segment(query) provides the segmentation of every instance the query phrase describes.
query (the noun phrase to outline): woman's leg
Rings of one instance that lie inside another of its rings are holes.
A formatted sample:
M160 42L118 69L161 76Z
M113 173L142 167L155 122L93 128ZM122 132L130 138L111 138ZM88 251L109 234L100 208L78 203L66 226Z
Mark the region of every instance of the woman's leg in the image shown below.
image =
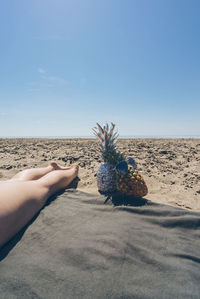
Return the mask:
M11 180L21 180L25 181L36 180L40 178L50 172L54 170L64 170L69 169L69 167L65 167L59 166L55 161L51 162L49 166L42 168L36 168L26 169L22 171L21 171L14 176Z
M6 242L13 236L30 221L33 217L43 206L48 198L55 193L60 190L66 188L69 183L78 175L78 165L74 165L68 170L59 170L53 171L47 174L40 179L32 181L24 181L16 180L2 181L0 184L0 247Z
M59 170L51 172L44 176L38 180L44 187L48 188L48 197L52 196L52 195L61 190L65 188L66 188L66 186L70 184L73 179L78 176L78 168L79 168L77 164L73 164L67 171Z

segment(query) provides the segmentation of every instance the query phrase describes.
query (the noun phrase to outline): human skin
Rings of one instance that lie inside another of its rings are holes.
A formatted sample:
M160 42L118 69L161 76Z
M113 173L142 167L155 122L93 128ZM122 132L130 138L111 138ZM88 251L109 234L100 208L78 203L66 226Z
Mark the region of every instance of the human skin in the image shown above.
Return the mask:
M56 162L52 162L49 166L42 168L29 169L22 171L9 180L0 182L0 247L2 246L30 221L33 217L44 205L47 199L59 191L66 188L78 174L78 165L74 164L70 167L61 167Z

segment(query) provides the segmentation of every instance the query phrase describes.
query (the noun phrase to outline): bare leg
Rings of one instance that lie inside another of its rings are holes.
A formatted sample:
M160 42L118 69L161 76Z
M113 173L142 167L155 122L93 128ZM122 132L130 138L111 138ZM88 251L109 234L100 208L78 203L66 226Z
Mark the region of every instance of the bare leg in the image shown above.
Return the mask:
M63 189L68 185L69 185L74 178L78 175L78 166L77 164L73 164L67 171L59 170L51 172L47 174L38 180L41 184L49 189L48 197L52 196L54 194L58 191Z
M50 172L54 170L65 170L71 168L69 167L63 167L59 166L55 161L51 162L49 166L42 168L36 168L26 169L22 171L21 171L14 176L11 180L21 180L25 181L36 180L40 178Z
M42 208L48 198L56 192L66 187L78 174L78 165L74 165L68 170L59 170L53 171L47 174L40 179L31 181L11 180L0 183L0 247L6 242L15 234L25 225L30 221L35 214Z

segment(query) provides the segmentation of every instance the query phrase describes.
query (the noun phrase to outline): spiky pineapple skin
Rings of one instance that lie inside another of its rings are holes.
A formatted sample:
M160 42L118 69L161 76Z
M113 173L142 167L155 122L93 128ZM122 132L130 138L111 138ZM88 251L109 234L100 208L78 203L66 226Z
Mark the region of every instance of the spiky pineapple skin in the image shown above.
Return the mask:
M129 173L122 176L118 177L117 182L117 186L120 192L124 194L136 197L143 197L147 195L148 191L147 185L146 184L143 178L139 172L137 171L133 173Z
M98 191L102 193L108 193L113 192L117 190L116 178L116 174L114 169L112 165L109 163L103 163L99 168L97 172L97 183Z

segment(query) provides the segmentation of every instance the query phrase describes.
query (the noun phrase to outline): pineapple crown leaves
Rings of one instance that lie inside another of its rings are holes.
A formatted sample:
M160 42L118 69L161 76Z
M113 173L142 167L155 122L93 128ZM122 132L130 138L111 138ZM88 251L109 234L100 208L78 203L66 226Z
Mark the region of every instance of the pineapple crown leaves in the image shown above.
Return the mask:
M116 152L116 143L118 136L118 132L115 132L114 134L115 124L111 123L111 124L110 128L107 122L106 125L102 128L97 122L97 127L93 128L93 131L95 135L99 141L99 149L102 154L102 156L105 162L107 160L107 156L108 152Z

